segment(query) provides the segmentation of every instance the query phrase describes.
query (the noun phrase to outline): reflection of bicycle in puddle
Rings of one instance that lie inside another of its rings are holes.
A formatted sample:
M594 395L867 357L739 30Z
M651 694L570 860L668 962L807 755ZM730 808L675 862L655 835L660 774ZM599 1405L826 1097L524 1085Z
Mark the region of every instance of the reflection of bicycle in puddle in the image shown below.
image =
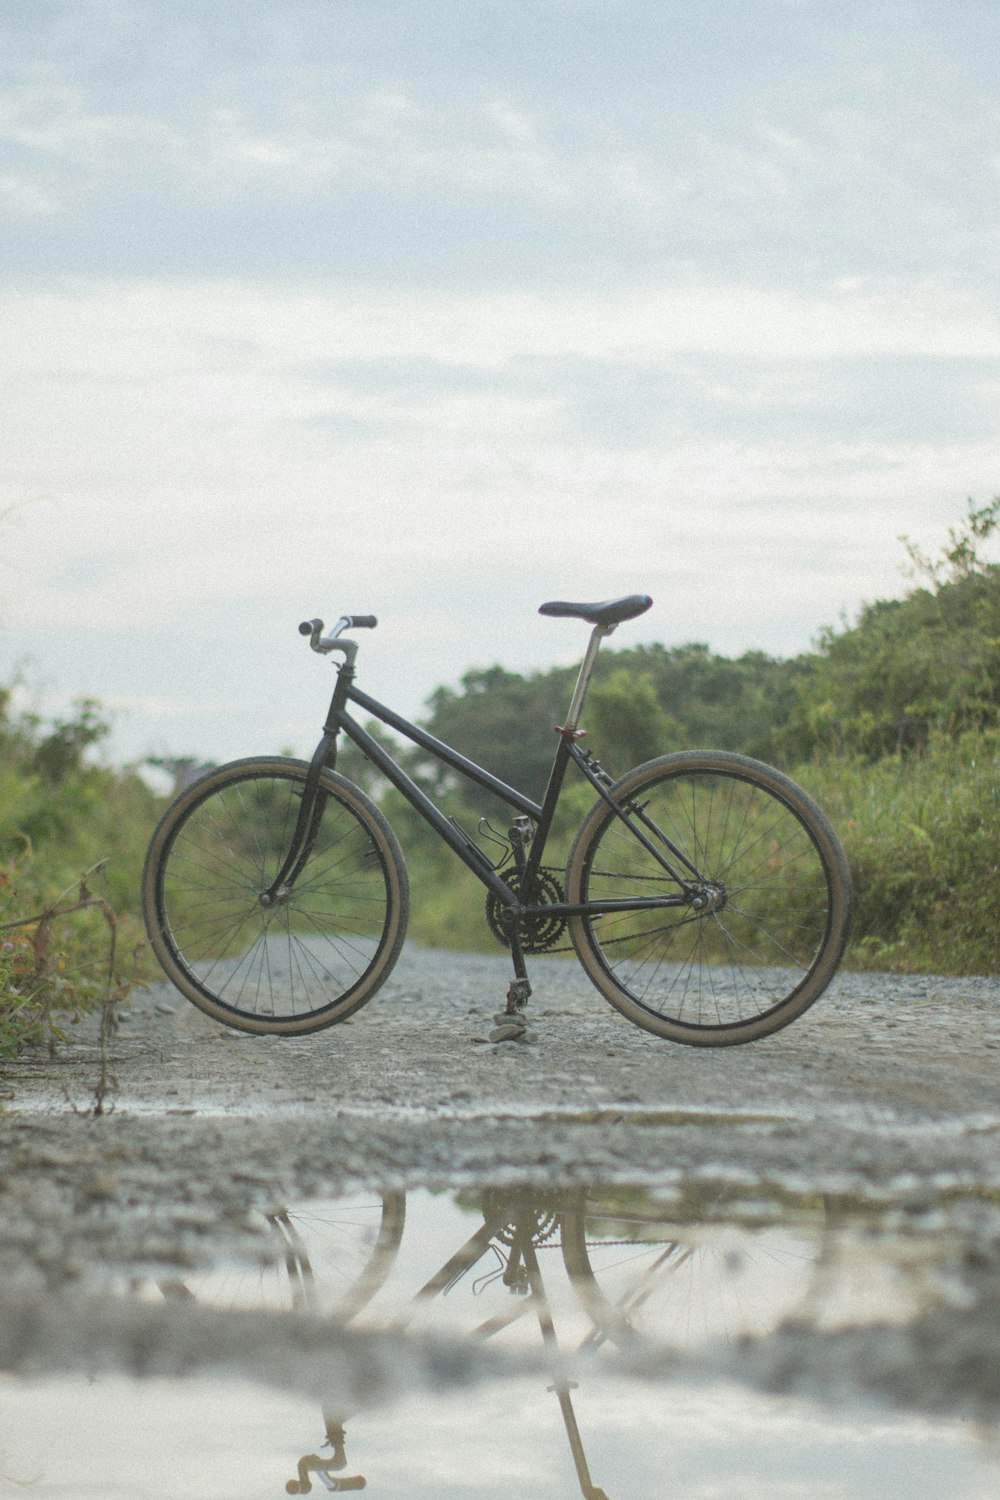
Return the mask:
M410 1252L400 1255L407 1207L403 1193L316 1203L269 1214L274 1253L252 1278L234 1272L189 1279L187 1289L201 1301L244 1307L265 1303L401 1336L449 1325L464 1337L537 1351L539 1338L567 1436L581 1493L588 1500L605 1500L604 1492L593 1484L574 1405L575 1382L602 1348L690 1349L707 1340L764 1333L804 1306L819 1256L822 1209L808 1208L797 1228L751 1228L681 1221L687 1216L635 1190L549 1192L511 1188L451 1199L411 1194L409 1220L420 1219ZM347 1473L345 1413L326 1411L324 1452L303 1455L285 1491L308 1495L317 1484L331 1493L365 1488L365 1477ZM455 1251L447 1251L474 1204L479 1221Z

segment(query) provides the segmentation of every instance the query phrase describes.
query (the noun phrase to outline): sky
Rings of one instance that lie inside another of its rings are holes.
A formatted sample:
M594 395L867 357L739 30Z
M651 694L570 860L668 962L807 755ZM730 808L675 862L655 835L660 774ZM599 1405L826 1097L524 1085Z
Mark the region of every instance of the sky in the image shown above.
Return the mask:
M540 602L649 592L655 608L617 633L613 644L704 642L719 653L797 654L868 600L905 592L903 533L934 554L967 507L1000 491L1000 6L989 0L161 0L3 0L0 36L0 682L23 682L22 701L58 718L83 694L99 698L114 721L106 754L120 762L154 754L213 760L282 749L309 752L323 718L333 673L296 634L301 618L375 612L359 660L361 686L409 716L473 666L535 671L582 654L585 627L536 615Z

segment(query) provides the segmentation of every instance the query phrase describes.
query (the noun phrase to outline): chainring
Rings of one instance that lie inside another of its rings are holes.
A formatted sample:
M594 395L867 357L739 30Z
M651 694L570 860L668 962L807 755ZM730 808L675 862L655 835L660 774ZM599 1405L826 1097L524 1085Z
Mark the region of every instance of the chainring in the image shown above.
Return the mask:
M566 918L543 912L522 917L520 936L523 951L527 954L538 955L551 950L561 939L566 929ZM541 868L535 875L529 899L533 905L564 901L563 888L552 872ZM490 929L499 942L507 948L511 945L500 920L502 904L492 891L486 899L486 916ZM502 876L512 891L519 892L521 881L520 872L514 870Z
M491 1228L492 1238L509 1247L513 1245L517 1237L531 1224L531 1243L537 1248L552 1241L561 1225L561 1214L548 1207L539 1207L533 1194L492 1190L486 1194L483 1204L484 1220Z

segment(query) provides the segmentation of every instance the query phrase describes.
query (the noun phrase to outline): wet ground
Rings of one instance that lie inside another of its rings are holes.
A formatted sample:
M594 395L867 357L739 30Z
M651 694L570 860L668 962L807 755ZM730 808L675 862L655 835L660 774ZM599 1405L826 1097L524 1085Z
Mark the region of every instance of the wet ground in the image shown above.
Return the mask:
M749 1047L706 1052L657 1042L613 1013L571 963L535 962L534 1041L493 1045L486 1040L507 981L505 960L429 954L408 950L385 989L352 1022L306 1039L249 1038L214 1025L165 987L130 997L114 1044L103 1114L92 1113L101 1060L93 1028L84 1022L53 1061L40 1055L6 1069L0 1140L0 1494L26 1481L39 1496L264 1496L366 1487L382 1496L586 1495L975 1497L996 1494L1000 1358L1000 982L848 975L788 1031Z

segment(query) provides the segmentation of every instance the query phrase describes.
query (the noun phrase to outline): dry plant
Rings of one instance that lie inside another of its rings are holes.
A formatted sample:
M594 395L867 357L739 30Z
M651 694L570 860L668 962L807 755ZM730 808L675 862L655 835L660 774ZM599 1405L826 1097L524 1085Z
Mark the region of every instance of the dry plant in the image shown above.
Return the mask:
M92 866L41 911L0 925L0 933L23 933L22 956L27 959L17 987L17 998L21 1016L36 1035L47 1041L51 1058L62 1035L52 1011L62 1003L77 1004L78 998L64 977L65 955L53 949L53 931L56 921L94 910L104 922L108 943L101 961L99 1046L100 1066L93 1107L95 1115L103 1113L112 1082L110 1072L111 1046L117 1027L116 1007L131 987L117 973L118 920L109 902L91 889L88 881L103 870L104 861Z

